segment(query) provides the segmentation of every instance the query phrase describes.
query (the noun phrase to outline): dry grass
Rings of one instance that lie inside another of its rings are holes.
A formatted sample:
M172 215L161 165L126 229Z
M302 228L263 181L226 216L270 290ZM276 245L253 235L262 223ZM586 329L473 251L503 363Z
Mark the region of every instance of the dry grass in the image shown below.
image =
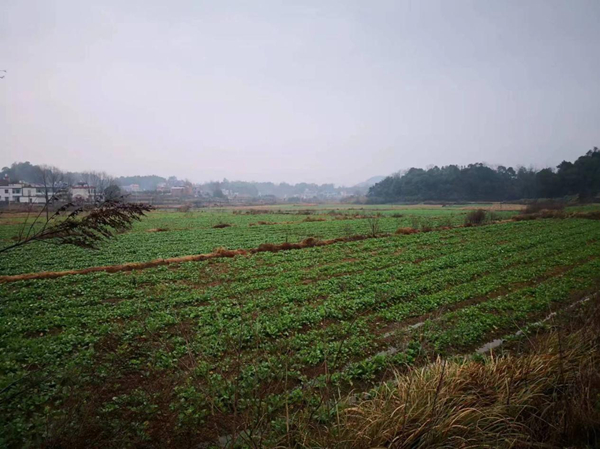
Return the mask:
M160 232L166 232L170 230L166 228L154 228L153 229L149 229L145 232L151 233Z
M211 253L193 255L162 259L157 259L145 262L138 262L115 265L91 267L77 270L72 270L53 272L41 272L16 275L6 275L0 276L0 283L37 279L52 279L70 275L87 274L95 272L107 272L111 273L146 269L164 265L175 264L196 261L202 261L217 258L226 258L238 256L242 256L262 252L276 252L289 250L331 245L335 243L357 241L366 239L371 237L360 235L352 235L354 236L344 237L326 240L320 240L310 237L298 243L287 243L275 244L265 243L260 245L256 248L245 250L241 249L231 250L221 247L217 248Z
M395 234L400 235L408 235L418 233L419 231L420 230L409 227L399 227L395 232Z
M600 220L600 211L577 212L573 212L569 213L559 209L557 210L543 209L538 212L532 213L528 213L514 216L513 219L514 221L518 221L542 219L555 219L578 218L596 220Z
M527 214L537 213L543 211L561 211L565 209L566 203L562 201L550 200L545 200L543 201L536 201L531 203L526 206L522 213Z
M249 227L256 226L275 225L280 224L285 224L283 223L271 222L263 221L259 221L255 223L249 223Z
M376 447L411 448L468 447L598 447L600 435L600 310L597 305L587 322L580 318L573 321L578 327L570 333L565 328L532 340L527 352L486 358L484 362L470 359L450 360L439 359L430 365L396 374L395 380L380 387L366 400L344 410L332 427L315 426L303 430L303 445L313 447L371 448Z

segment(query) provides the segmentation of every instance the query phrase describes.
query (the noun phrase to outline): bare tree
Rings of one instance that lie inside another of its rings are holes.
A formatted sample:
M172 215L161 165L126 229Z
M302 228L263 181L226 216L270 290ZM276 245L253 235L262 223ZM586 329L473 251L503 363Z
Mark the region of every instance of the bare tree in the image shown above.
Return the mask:
M95 198L99 196L103 196L107 188L111 186L118 186L116 179L105 172L100 172L93 171L89 172L83 172L83 181L87 184L88 188L88 192L91 198Z
M58 200L60 196L66 192L61 191L64 178L64 173L56 167L52 166L43 165L39 167L38 178L44 189L46 220L49 220L50 205Z

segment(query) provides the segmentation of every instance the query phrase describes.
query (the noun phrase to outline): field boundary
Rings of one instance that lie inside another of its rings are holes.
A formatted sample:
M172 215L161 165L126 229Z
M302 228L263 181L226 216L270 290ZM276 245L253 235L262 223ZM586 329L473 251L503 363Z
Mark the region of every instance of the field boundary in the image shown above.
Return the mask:
M313 238L309 238L297 243L290 243L286 242L279 244L264 243L255 248L245 249L229 250L225 248L218 248L212 252L208 253L151 260L146 262L133 262L122 264L91 267L76 270L54 271L50 271L30 273L15 275L4 275L0 276L0 283L7 283L25 280L48 279L52 279L72 275L81 275L99 272L105 272L112 273L146 269L166 265L208 260L218 258L229 258L237 256L250 255L262 252L276 252L315 247L326 246L338 243L359 241L368 239L377 238L388 237L389 234L375 236L357 235L325 240L320 240Z
M165 265L175 264L221 258L250 255L262 252L276 252L324 246L340 243L359 241L368 239L389 237L395 235L423 233L470 227L474 225L464 224L466 225L451 226L425 230L426 229L400 228L393 233L383 233L375 235L355 235L322 240L311 237L305 239L297 243L291 243L285 242L280 244L264 243L255 248L230 250L223 247L217 248L213 252L193 255L156 259L144 262L132 262L114 265L97 266L74 270L37 272L14 275L0 275L0 284L20 281L24 280L51 279L72 275L80 275L98 272L105 272L112 273L147 269ZM531 216L521 216L524 218L501 220L483 224L485 225L494 225L526 220L545 218L565 218L554 216L550 217L531 214ZM577 215L576 218L591 218L596 219L596 214L589 215ZM409 229L411 232L402 232Z

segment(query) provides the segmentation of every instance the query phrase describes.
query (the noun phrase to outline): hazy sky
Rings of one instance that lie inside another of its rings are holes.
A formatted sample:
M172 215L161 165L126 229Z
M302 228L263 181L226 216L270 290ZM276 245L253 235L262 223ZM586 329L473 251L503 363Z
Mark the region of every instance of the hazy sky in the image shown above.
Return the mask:
M600 0L583 0L297 1L101 0L0 0L0 68L8 71L0 83L0 166L23 160L56 165L68 170L101 169L115 175L136 174L174 175L196 181L223 179L328 182L347 185L412 166L460 164L482 161L493 164L546 166L573 159L600 142Z

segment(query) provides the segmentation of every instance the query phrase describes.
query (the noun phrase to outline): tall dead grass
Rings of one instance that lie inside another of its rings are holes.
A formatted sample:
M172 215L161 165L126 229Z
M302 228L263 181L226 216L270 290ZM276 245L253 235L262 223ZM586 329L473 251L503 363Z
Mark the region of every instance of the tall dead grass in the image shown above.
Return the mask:
M472 447L597 447L600 441L600 315L597 305L592 317L587 323L579 319L580 328L570 335L557 331L536 340L533 348L525 353L486 358L484 362L469 359L451 360L438 359L434 363L402 373L397 373L394 381L385 384L373 392L370 398L343 410L332 427L313 427L303 435L304 445L313 447L362 448L384 447L407 448Z

